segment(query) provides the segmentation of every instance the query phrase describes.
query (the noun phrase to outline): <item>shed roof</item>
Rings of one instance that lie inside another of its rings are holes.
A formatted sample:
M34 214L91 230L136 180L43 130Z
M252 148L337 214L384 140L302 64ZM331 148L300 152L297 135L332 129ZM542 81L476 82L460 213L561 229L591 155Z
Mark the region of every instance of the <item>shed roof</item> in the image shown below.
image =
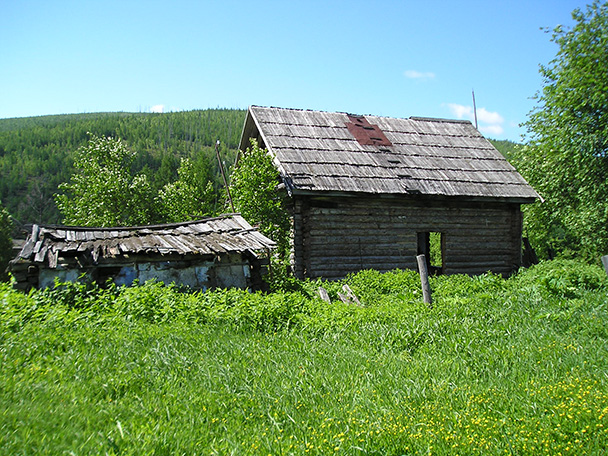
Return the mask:
M44 226L34 225L32 231L17 258L13 261L27 261L44 264L51 268L56 268L58 256L69 254L89 254L95 263L104 258L114 258L133 254L188 255L219 255L229 253L238 253L253 252L275 247L275 243L258 232L240 214L230 214L224 216L180 223L149 226L98 228L100 227Z
M540 197L506 159L467 121L413 117L406 119L372 116L360 116L343 113L250 106L244 128L239 149L244 150L249 144L249 138L258 138L272 155L278 168L290 191L294 193L323 192L348 192L378 194L417 194L437 196L479 197L517 200L521 202L531 202Z

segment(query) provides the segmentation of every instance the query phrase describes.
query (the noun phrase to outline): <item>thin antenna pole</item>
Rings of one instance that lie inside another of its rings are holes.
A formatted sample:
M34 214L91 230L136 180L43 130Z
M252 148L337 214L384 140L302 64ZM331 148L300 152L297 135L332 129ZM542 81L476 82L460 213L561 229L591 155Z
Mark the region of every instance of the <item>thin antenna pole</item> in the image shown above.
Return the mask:
M226 177L223 167L223 165L220 157L219 150L220 141L219 139L216 141L215 150L220 170L223 180L224 184L227 194L230 205L233 213L236 212L234 208L234 207Z
M475 128L478 129L478 122L477 117L476 104L474 90L472 90L473 106L474 112Z

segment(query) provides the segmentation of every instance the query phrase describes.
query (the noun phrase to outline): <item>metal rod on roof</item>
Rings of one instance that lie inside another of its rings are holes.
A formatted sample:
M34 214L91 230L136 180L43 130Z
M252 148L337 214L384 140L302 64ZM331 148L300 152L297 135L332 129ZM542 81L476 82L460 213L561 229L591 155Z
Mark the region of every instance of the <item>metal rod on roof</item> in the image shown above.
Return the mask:
M219 139L216 141L215 150L220 170L223 180L232 212L236 212L234 208L233 202L231 196L227 180L224 170L222 162L220 157L219 150L220 141Z
M476 106L474 90L472 90L473 105L474 115L475 124L475 128L478 129L478 122L477 117Z

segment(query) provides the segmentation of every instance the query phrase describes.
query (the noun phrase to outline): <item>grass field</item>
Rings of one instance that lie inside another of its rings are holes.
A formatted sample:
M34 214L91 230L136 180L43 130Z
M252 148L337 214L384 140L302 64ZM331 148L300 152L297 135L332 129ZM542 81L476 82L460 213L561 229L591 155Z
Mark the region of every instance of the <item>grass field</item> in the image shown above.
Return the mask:
M99 454L119 455L333 454L340 455L469 454L559 455L604 454L608 445L608 278L601 268L574 262L557 261L540 265L507 280L493 275L433 278L433 309L421 303L418 276L412 272L375 273L367 270L345 280L362 300L363 307L344 304L334 298L342 283L324 283L334 301L330 306L314 295L319 283L288 281L272 293L264 295L231 290L189 294L154 283L128 289L100 289L77 285L24 295L0 284L0 454L22 455Z

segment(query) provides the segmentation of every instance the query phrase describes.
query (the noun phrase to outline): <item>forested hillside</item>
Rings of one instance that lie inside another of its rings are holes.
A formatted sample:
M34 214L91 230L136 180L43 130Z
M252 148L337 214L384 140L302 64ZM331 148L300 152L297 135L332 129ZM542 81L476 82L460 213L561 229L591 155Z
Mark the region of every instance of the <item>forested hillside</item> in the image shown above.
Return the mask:
M217 138L221 141L221 154L228 167L233 164L246 111L225 109L213 109L159 114L153 113L99 113L62 115L9 119L0 119L0 199L19 225L30 223L60 223L60 216L53 199L60 183L69 181L74 158L78 149L86 144L91 135L116 137L122 139L137 155L134 165L137 171L143 171L156 189L176 179L181 157L206 160L213 168L211 174L217 177L214 187L219 188L220 181L214 147Z
M0 200L16 221L18 226L29 223L61 223L60 215L53 198L60 183L69 181L76 152L90 140L91 134L104 137L110 136L122 139L129 148L137 153L134 165L136 171L143 171L157 190L176 179L181 156L205 161L211 164L215 190L221 188L221 180L214 151L215 141L220 138L222 159L229 168L233 164L245 116L245 110L212 109L170 113L99 113L62 115L9 119L0 119ZM515 144L508 141L494 141L494 145L508 157Z

